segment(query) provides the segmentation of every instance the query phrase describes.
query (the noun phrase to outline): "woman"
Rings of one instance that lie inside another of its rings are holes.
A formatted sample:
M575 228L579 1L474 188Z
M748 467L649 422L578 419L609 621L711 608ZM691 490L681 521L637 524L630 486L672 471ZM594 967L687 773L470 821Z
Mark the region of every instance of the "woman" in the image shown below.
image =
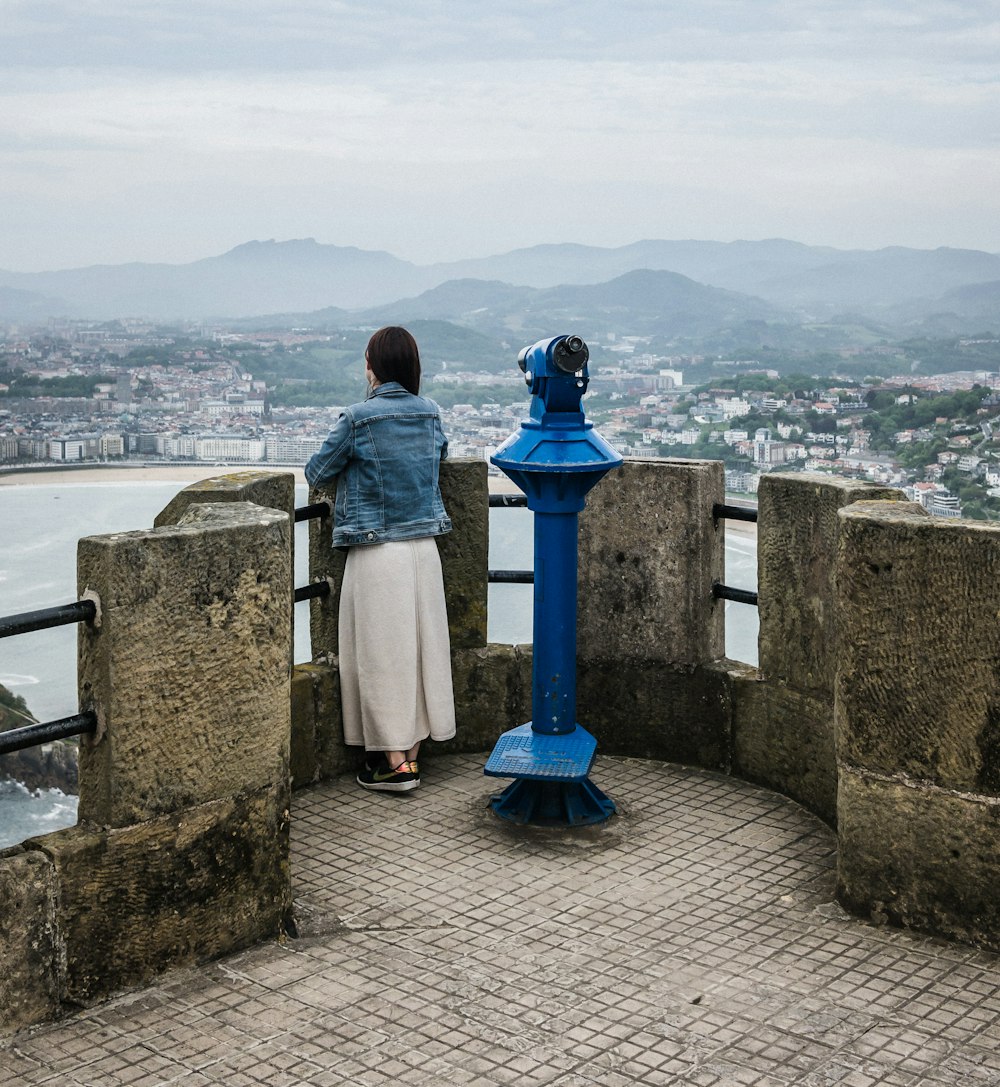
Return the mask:
M423 739L446 740L456 733L447 618L441 569L435 537L452 530L439 491L439 464L448 449L436 404L418 395L420 376L419 350L411 333L400 327L385 327L371 336L365 356L369 392L364 402L345 408L323 446L304 467L307 480L315 488L337 477L333 545L348 551L339 612L339 661L345 742L364 746L367 755L356 780L367 790L409 792L419 785L418 751Z

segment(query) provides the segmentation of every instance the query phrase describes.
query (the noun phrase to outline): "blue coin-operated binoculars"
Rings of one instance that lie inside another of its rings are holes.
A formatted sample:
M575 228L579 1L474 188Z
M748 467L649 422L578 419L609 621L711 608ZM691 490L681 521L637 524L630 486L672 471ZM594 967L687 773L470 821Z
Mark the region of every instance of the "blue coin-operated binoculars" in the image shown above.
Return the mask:
M611 469L622 464L622 457L595 432L586 419L580 402L589 382L587 346L580 337L561 335L522 349L517 360L532 394L530 417L490 458L526 495L528 507L534 511L534 593L532 721L501 735L485 766L486 775L517 779L491 802L494 812L512 822L554 826L572 826L602 822L615 812L615 803L588 779L596 751L596 740L575 721L578 514L585 506L584 496Z

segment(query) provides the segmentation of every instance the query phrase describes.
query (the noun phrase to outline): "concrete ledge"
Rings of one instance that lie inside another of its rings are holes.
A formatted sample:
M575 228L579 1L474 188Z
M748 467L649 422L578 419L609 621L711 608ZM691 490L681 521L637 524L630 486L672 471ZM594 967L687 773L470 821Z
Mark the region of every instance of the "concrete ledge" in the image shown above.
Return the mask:
M55 913L56 900L54 870L51 862L41 854L14 848L0 851L0 1036L53 1017L59 1008L59 988L57 972L58 950Z
M85 1003L150 979L167 968L209 959L279 935L289 920L291 906L286 791L279 786L250 795L211 802L179 813L121 829L99 830L82 825L25 842L37 859L31 863L53 866L59 891L56 914L64 961L60 995L62 1002Z
M600 753L658 759L724 771L729 769L730 752L731 689L725 671L709 667L684 669L649 660L590 660L579 663L576 719L598 739Z
M732 772L740 777L775 790L795 800L831 825L836 823L837 779L831 704L774 680L764 682L755 668L731 668L733 717Z
M838 807L839 844L838 873L838 898L847 908L880 922L890 921L1000 951L1000 896L996 893L1000 866L1000 798L956 794L933 786L871 774L854 768L841 767Z

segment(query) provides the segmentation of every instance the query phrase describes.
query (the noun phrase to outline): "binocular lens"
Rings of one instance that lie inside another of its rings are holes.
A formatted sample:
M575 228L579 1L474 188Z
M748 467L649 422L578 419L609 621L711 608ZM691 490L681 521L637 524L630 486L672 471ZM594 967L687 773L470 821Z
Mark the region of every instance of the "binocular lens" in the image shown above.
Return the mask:
M553 360L558 369L566 373L574 373L580 370L586 363L589 357L589 350L581 337L573 335L567 337L558 344L553 355Z

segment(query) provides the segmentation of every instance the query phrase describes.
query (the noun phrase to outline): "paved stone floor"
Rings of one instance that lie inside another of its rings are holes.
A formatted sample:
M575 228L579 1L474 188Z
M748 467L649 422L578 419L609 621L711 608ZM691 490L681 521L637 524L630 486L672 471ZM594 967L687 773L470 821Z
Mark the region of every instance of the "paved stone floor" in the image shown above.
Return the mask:
M345 779L297 795L293 818L294 873L301 938L265 946L198 969L175 972L155 986L21 1035L0 1048L2 1083L108 1087L380 1084L612 1086L631 1084L888 1087L1000 1084L1000 957L858 922L833 905L834 839L823 825L788 800L729 778L659 763L600 758L593 779L619 802L622 813L603 828L561 834L511 827L493 818L485 801L498 784L482 777L482 758L450 757L427 763L423 788L407 796L368 795Z

